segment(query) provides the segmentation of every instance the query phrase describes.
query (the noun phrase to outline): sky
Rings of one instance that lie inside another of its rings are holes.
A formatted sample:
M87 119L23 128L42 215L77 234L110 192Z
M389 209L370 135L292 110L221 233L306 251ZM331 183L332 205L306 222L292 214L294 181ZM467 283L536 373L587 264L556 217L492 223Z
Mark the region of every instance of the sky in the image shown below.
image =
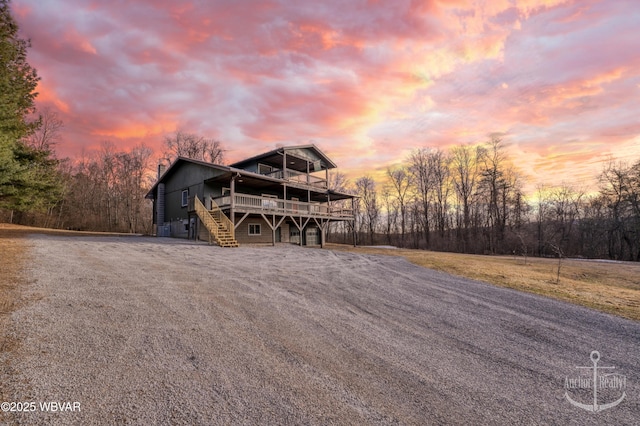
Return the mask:
M143 143L161 154L164 136L180 130L222 140L228 161L235 161L284 145L315 143L352 179L366 174L381 175L387 167L398 165L416 148L447 149L454 145L483 143L498 134L528 185L590 185L609 159L640 160L640 9L636 0L348 0L309 1L271 0L12 0L12 10L24 36L32 40L27 59L41 77L37 107L55 110L65 123L57 155L74 157L97 150L105 140L124 150Z

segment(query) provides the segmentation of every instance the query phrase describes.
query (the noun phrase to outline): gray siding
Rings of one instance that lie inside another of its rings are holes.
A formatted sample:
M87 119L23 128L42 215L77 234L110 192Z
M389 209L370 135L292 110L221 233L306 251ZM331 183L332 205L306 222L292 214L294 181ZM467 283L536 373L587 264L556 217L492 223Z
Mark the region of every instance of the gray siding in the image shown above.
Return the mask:
M261 216L255 217L248 217L236 228L235 233L236 241L241 244L270 243L272 242L272 232L268 224L267 224ZM249 235L249 224L259 224L261 228L261 235ZM241 219L240 215L237 220Z
M253 215L247 218L235 229L235 237L239 244L272 244L272 230L266 221L261 216ZM289 234L290 230L289 225L285 220L280 227L280 242L289 242ZM249 224L259 224L261 228L261 235L249 235ZM241 219L242 215L238 214L236 217L236 222Z
M187 207L181 206L182 196L182 191L186 189L189 193L189 198L196 195L202 200L204 199L205 187L204 181L216 176L222 172L199 164L189 163L183 163L175 173L165 179L165 222L172 222L188 218L188 214Z

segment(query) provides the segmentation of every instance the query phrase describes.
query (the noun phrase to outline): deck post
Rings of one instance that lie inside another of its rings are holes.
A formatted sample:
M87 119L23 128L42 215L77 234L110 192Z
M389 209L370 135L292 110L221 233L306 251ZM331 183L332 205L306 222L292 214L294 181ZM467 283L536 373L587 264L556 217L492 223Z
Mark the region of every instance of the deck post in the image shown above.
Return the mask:
M276 244L276 237L275 214L273 215L272 224L272 246L275 246Z
M353 234L352 236L353 240L353 246L355 247L357 246L357 242L356 221L356 215L355 202L355 198L351 198L352 210L353 218L352 222Z
M286 166L287 154L286 150L283 149L283 161L282 174L282 178L285 182L287 180L287 171ZM287 200L287 186L284 182L283 187L284 211L286 214Z
M303 224L303 220L301 215L300 217L300 222L301 226L300 229L299 242L299 246L303 247L303 232L307 222Z
M321 219L320 235L320 244L321 248L324 248L325 244L325 232L328 222L329 221L325 222L322 220Z
M287 155L286 150L283 150L283 162L282 173L282 177L285 181L287 178L286 169L286 165Z
M230 218L231 222L234 226L234 230L235 228L235 181L237 176L233 175L230 182Z

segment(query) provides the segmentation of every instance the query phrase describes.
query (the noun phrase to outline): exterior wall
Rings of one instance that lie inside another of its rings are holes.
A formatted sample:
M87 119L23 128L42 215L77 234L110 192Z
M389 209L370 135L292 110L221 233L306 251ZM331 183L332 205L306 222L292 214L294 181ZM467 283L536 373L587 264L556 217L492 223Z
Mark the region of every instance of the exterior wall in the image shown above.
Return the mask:
M186 217L183 219L179 219L168 221L170 225L170 236L178 238L188 238L188 231L186 228L185 224L188 224L188 220Z
M170 176L165 179L165 221L173 223L178 220L188 219L188 208L181 205L183 190L188 190L189 197L198 196L202 201L204 198L205 186L204 181L216 176L219 172L218 171L202 165L190 163L184 163ZM172 227L172 236L174 235L173 226Z
M261 216L257 216L251 215L244 220L235 230L235 237L239 244L249 244L272 243L272 233L271 229ZM249 235L249 224L260 224L261 230L261 235L257 236L253 235ZM242 216L240 215L236 215L236 221L240 220Z
M272 244L272 231L268 223L259 215L250 215L235 229L235 237L239 244ZM281 234L278 242L289 242L289 233L290 231L289 224L284 221L276 232ZM249 224L259 224L261 228L261 236L249 235ZM236 214L236 221L240 220L243 216L240 214Z
M207 197L214 198L218 197L222 195L222 188L224 187L229 188L230 184L225 184L214 183L210 184L204 184L203 190L204 198L207 199Z

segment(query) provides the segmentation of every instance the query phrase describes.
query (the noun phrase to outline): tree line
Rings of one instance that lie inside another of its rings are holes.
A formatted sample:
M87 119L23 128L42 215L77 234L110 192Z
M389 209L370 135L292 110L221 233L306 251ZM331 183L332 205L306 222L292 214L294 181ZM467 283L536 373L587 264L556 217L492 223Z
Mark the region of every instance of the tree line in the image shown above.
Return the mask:
M155 167L159 161L167 165L179 156L220 163L224 160L224 152L220 141L179 130L164 138L165 149L158 160L149 147L142 145L119 150L113 142L104 141L97 152L74 159L56 159L52 147L58 138L62 123L52 111L44 110L43 123L36 133L48 135L51 161L55 166L48 170L56 185L56 193L47 193L47 198L38 204L6 202L4 206L4 220L22 224L76 230L151 234L152 230L152 202L144 197L158 177Z
M598 191L590 193L583 189L565 183L554 186L538 185L534 194L525 194L523 178L508 155L504 141L498 137L492 137L488 142L476 145L457 145L448 150L423 148L415 150L400 166L388 168L381 183L368 176L360 177L351 185L342 182L339 189L351 192L359 196L356 206L356 234L360 244L387 244L401 247L482 254L511 254L545 256L575 256L640 261L640 159L632 163L610 161L598 176ZM332 239L346 241L351 229L334 227Z

